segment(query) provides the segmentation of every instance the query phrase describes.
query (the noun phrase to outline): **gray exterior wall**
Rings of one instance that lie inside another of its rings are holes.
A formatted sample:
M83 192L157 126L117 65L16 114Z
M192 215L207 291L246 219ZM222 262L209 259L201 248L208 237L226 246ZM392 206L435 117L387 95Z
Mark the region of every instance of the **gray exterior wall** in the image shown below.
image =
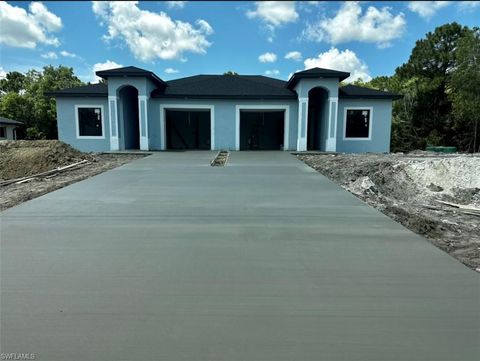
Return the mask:
M107 98L101 98L97 97L83 98L56 98L58 136L60 140L71 145L75 148L82 151L92 151L97 152L110 150L110 135ZM103 139L85 139L77 138L77 134L76 105L82 105L103 106L102 120L103 124Z
M392 111L392 100L360 99L340 99L338 109L337 132L337 152L353 153L372 152L390 152L391 123ZM372 107L372 113L370 121L371 133L371 140L345 139L345 110L349 107Z
M18 127L15 125L4 124L0 124L0 127L5 128L5 136L4 138L0 137L0 140L4 139L13 140L15 139L14 134L14 129Z

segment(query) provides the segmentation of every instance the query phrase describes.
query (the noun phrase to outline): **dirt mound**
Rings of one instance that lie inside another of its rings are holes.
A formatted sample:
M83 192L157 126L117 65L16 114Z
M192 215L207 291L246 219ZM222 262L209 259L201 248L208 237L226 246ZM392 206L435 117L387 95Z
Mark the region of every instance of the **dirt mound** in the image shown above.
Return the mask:
M473 269L480 269L480 224L478 216L465 214L443 204L438 201L446 201L472 207L480 207L480 157L476 155L440 155L427 152L418 152L406 154L322 154L298 155L305 163L338 183L352 193L413 231L423 235L439 247L443 249Z
M3 180L27 176L46 171L77 162L85 159L89 159L89 155L81 152L62 142L57 140L43 140L29 141L27 140L13 141L0 141L0 179Z

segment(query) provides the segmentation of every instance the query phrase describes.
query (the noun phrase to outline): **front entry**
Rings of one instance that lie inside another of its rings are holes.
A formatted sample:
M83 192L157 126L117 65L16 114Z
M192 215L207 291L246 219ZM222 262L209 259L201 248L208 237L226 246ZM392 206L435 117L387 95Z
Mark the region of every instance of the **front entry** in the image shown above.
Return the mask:
M317 150L326 151L326 140L328 137L328 93L325 89L319 88L314 88L309 92L308 103L308 118L307 141L307 150Z
M240 150L282 150L284 146L284 111L272 110L273 111L264 110L260 111L240 110Z
M166 148L173 150L192 150L196 149L203 150L211 150L211 115L209 110L170 110L166 109Z

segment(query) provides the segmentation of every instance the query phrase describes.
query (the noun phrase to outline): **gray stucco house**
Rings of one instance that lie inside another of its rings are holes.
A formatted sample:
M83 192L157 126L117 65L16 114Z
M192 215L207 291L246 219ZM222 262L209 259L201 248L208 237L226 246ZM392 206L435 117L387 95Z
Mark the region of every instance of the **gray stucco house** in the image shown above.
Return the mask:
M389 152L390 146L392 101L399 97L391 93L350 85L340 86L340 82L348 77L350 73L326 69L315 68L295 73L287 82L269 77L253 75L198 75L165 82L152 72L132 66L102 71L95 73L108 82L62 90L49 94L56 97L59 139L83 151L105 151L129 149L154 150L180 149L281 150L312 150L346 152Z
M17 128L23 124L22 122L10 119L4 117L0 117L0 140L16 140L17 138L16 128Z

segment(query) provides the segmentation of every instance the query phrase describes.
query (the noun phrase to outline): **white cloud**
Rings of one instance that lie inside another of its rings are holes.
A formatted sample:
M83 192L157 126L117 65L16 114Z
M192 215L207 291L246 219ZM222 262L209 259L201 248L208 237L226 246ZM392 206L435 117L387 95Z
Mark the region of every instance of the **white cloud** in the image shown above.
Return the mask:
M391 40L398 38L403 34L406 24L405 15L401 13L394 15L389 7L384 7L380 9L370 5L363 14L361 6L358 2L345 2L340 8L333 18L324 18L313 24L308 24L302 35L307 39L320 42L326 41L332 44L337 44L354 41L377 43L380 48L389 47Z
M52 52L46 52L48 53L41 54L41 57L45 59L57 59L58 57L58 56L55 52L51 51Z
M466 11L470 11L478 7L480 7L480 2L478 1L459 1L458 4L460 10Z
M123 67L123 65L110 60L106 60L106 62L102 63L97 63L93 65L91 82L95 82L93 83L99 82L101 78L99 77L95 74L97 71L104 70L114 69Z
M7 72L3 69L4 68L0 66L0 79L5 79L7 74Z
M291 1L259 1L255 2L256 10L250 10L246 12L247 17L252 18L260 18L264 22L269 25L275 27L291 22L295 22L299 16L295 8L295 2Z
M423 18L428 19L435 15L438 10L447 6L450 5L450 1L409 1L408 7L411 11L416 13Z
M273 69L271 70L267 70L265 71L265 75L270 76L275 76L280 74L280 71L277 69Z
M68 52L69 51L62 50L64 51L60 51L60 55L62 55L64 57L76 58L77 56L76 54Z
M40 2L31 2L28 11L20 7L10 5L6 2L2 1L0 4L0 21L1 25L0 38L0 43L15 47L28 48L34 49L39 44L58 46L60 43L58 39L50 34L53 32L58 32L62 27L62 19L52 13Z
M277 60L277 56L275 53L267 52L268 53L261 54L258 58L258 60L262 63L272 63L276 61Z
M167 7L171 9L174 8L183 8L185 5L187 1L166 1L166 3Z
M62 29L62 23L61 18L52 13L40 2L32 2L29 7L31 12L38 23L43 24L48 31L56 32Z
M179 70L177 69L171 68L167 68L163 71L167 74L174 74L179 72Z
M362 80L367 81L372 79L369 73L368 66L360 59L357 56L354 52L348 49L341 51L333 47L324 53L320 53L316 58L309 58L304 61L305 69L308 69L318 67L335 70L350 72L350 77L345 81L351 82L361 78Z
M206 37L214 32L212 28L205 20L196 20L196 27L187 22L172 19L164 12L157 13L139 9L137 1L127 2L100 2L94 1L92 7L93 12L98 16L102 23L108 27L108 34L103 37L106 41L117 39L124 42L136 58L144 62L153 61L157 59L169 60L182 58L183 52L189 52L201 54L205 54L207 49L211 44Z
M300 61L302 58L302 54L298 51L291 51L286 54L284 58L287 59L291 60Z

